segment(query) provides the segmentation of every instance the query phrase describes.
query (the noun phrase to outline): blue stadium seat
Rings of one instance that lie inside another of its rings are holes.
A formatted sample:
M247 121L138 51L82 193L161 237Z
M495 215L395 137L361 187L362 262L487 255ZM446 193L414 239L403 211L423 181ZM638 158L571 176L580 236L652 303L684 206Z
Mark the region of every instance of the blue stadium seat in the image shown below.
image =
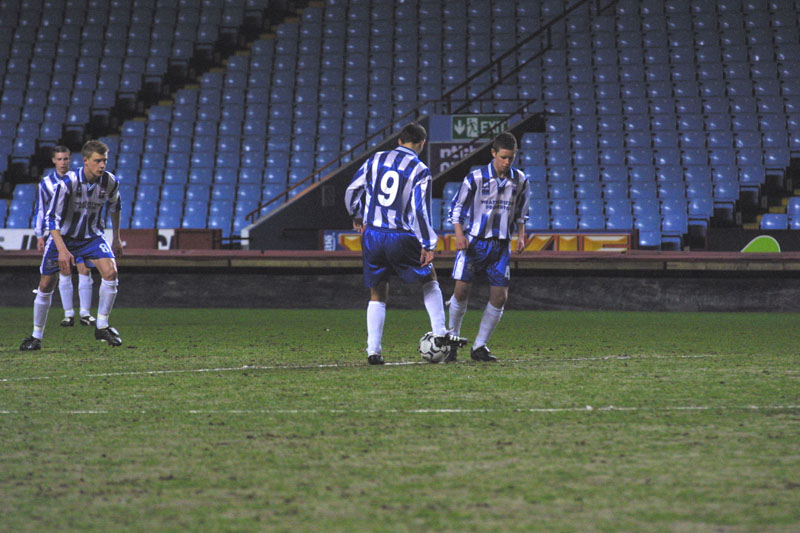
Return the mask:
M575 194L574 187L571 181L565 182L551 182L548 187L549 191L548 198L555 199L570 199L575 198Z
M631 198L639 199L640 198L655 198L657 195L657 186L656 182L638 181L636 182L631 182L629 186L629 193Z
M185 186L177 183L167 183L162 186L161 195L162 202L166 201L175 202L183 202L185 195Z
M143 184L147 184L160 185L162 181L164 172L163 169L155 168L143 168L139 174L139 182Z
M782 230L789 229L789 218L787 214L780 213L767 213L762 216L760 223L760 229L773 230Z
M586 198L578 200L577 205L578 214L582 216L593 215L601 215L604 213L605 203L599 196L594 198Z
M166 153L148 152L142 154L141 161L141 169L147 169L149 168L162 170L165 168L166 158Z
M578 199L598 199L602 197L602 187L599 181L578 181L575 187L575 194Z
M188 200L185 205L184 214L181 227L186 228L205 228L208 208L208 201L194 201Z
M800 217L800 197L796 196L792 196L794 197L790 197L787 206L787 215L793 219L799 217Z
M606 222L606 227L608 230L621 231L631 231L633 228L633 217L629 214L622 213L620 214L609 215Z
M572 213L557 213L553 215L551 226L553 230L578 230L578 218L576 214Z
M661 199L660 213L664 215L682 214L686 216L688 208L688 204L686 199L677 197L673 198Z
M659 200L654 197L645 197L641 198L636 198L632 199L632 209L633 215L637 217L644 216L654 216L659 214L660 204Z
M742 187L753 187L757 188L764 184L766 179L766 173L763 165L759 164L760 165L748 166L741 166L739 169L739 181Z
M788 148L764 148L763 153L764 165L768 168L780 168L784 169L788 167L790 162L790 152Z
M579 217L579 229L582 231L602 231L606 229L606 220L604 216L600 214L595 214L591 215L587 215Z

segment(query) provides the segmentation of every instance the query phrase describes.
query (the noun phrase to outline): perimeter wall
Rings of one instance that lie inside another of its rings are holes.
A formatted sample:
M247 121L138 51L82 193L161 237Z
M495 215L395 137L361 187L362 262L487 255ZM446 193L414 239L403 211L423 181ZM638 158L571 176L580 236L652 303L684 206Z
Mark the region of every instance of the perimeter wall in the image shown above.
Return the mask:
M545 252L515 256L508 309L557 310L709 311L800 311L800 253L760 254L664 252L631 252L625 254ZM120 280L117 307L365 308L368 297L360 272L360 256L351 252L309 253L179 251L137 253L134 249L119 260ZM25 251L0 254L0 306L31 306L38 280L38 253ZM422 309L421 291L417 285L405 286L397 280L390 287L390 308ZM453 283L449 275L453 254L443 253L435 261L445 299L452 293ZM485 306L487 291L485 286L476 285L470 306L477 309ZM95 291L100 282L95 273ZM60 305L56 296L52 305Z

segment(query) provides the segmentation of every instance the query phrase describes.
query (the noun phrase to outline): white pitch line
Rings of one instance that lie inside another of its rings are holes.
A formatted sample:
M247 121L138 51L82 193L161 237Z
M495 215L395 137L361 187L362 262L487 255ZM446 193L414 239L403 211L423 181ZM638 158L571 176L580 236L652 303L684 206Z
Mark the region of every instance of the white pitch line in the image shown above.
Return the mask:
M0 383L65 379L118 377L135 376L150 376L176 374L196 373L233 372L249 370L301 370L335 368L357 368L367 366L366 363L338 363L299 365L245 365L237 367L204 368L196 369L177 369L132 371L97 373L93 373L82 375L67 375L0 378ZM503 359L499 363L535 363L574 362L609 361L619 361L661 359L689 359L710 358L714 355L700 354L694 355L664 356L660 355L632 355L560 358ZM422 361L399 361L397 362L387 362L383 367L427 365L430 363Z
M583 407L525 408L520 407L503 409L491 408L468 409L454 408L394 409L207 409L189 409L182 411L171 410L171 413L225 415L300 415L385 414L413 415L418 414L454 414L521 413L542 414L565 413L619 412L624 413L684 411L780 411L800 410L800 405L784 405L706 406L699 405L655 407L625 406L605 406L595 407L587 405ZM163 410L89 409L55 411L54 414L73 415L143 414L163 414ZM32 411L0 410L0 415L30 415Z

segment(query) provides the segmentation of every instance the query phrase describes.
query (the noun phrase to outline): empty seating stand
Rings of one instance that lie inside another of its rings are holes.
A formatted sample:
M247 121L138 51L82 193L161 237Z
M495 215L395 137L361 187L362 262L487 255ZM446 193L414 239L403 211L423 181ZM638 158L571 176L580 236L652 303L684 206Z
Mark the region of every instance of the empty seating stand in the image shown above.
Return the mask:
M2 2L0 45L3 89L0 110L0 164L18 170L35 154L130 105L141 116L123 123L111 165L133 188L132 210L137 210L140 189L157 195L155 213L143 204L134 223L165 227L180 213L180 225L211 224L234 236L243 226L246 209L302 181L308 174L427 98L437 98L536 28L561 10L557 2L531 1L492 4L479 0L449 3L328 2L306 6L297 20L276 25L274 37L256 41L172 94L173 100L137 110L139 91L159 91L199 55L209 56L216 43L240 39L263 13L264 3L253 0L211 1L195 4L155 0L116 7L110 12L55 6L46 10L30 9L22 2ZM478 112L497 112L516 97L538 97L549 112L546 132L523 136L517 164L527 172L537 198L547 202L547 216L537 210L531 226L600 228L600 216L606 229L641 227L665 240L684 227L679 208L682 201L688 225L707 225L716 210L730 208L746 193L756 195L771 173L783 170L800 144L800 70L796 67L797 17L785 17L797 7L789 1L722 3L680 0L617 1L612 11L599 16L588 8L576 10L554 35L552 48L479 103ZM86 23L98 23L104 31L96 36L83 31ZM652 209L646 221L633 212L647 203ZM479 95L483 86L478 82L464 94ZM206 210L187 206L194 201L206 201ZM184 192L180 209L174 206L180 187ZM450 201L446 193L440 205L443 215ZM520 48L514 61L531 54ZM624 201L635 202L625 214Z

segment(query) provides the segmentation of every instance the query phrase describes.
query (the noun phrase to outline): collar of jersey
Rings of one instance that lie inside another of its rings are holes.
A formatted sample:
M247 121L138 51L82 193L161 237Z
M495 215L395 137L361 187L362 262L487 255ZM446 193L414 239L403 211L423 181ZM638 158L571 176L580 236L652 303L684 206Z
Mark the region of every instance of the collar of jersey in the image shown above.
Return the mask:
M499 174L496 171L494 167L492 162L488 163L489 174L490 178L495 179L499 184L504 186L506 182L513 180L514 176L514 167L509 167L508 177L504 178L500 178Z
M411 149L403 146L399 146L398 145L397 150L407 153L416 157L418 155Z
M84 170L85 167L79 167L78 173L79 183L87 184L87 187L92 187L99 184L102 177L102 174L95 182L89 182L85 175Z

